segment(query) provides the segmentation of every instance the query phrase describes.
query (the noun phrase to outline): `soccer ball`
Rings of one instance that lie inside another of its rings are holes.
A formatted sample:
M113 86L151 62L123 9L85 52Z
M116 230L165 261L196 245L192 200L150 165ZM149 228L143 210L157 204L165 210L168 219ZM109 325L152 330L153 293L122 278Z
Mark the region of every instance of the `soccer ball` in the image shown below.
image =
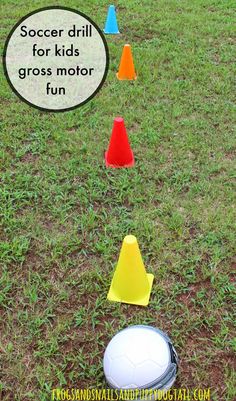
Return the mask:
M172 386L175 380L177 371L177 354L168 336L161 331L150 326L139 325L137 326L131 326L121 331L114 336L108 345L105 351L103 362L104 373L108 384L110 388L122 390L125 389L155 389L167 390Z

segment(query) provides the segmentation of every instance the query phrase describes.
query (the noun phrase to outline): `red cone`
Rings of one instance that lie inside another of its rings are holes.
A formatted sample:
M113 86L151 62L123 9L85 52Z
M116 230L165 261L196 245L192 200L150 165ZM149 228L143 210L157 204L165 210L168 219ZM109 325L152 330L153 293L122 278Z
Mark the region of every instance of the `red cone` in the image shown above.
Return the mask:
M106 167L120 168L121 167L132 167L134 164L134 158L133 153L130 146L123 118L118 117L114 119L114 123L112 132L108 149L105 153L105 159Z

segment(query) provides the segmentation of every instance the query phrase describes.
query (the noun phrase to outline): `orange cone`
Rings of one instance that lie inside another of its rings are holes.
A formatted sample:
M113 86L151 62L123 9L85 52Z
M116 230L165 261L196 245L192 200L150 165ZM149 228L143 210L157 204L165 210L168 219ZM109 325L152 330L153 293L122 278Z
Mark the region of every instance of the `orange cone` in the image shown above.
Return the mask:
M135 80L137 77L134 66L132 54L131 47L129 44L125 44L123 50L122 54L118 73L116 74L118 79L121 80Z

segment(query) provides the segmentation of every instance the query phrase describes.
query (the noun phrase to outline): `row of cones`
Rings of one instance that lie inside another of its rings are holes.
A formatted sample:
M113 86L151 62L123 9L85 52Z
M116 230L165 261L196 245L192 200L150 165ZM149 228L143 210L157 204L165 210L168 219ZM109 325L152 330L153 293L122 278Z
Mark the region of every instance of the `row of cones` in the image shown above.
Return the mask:
M105 161L106 167L111 167L115 168L124 167L132 167L134 164L134 156L131 148L129 142L123 118L117 117L114 121L112 133L108 149L105 153ZM135 70L131 48L130 44L126 44L123 49L119 69L117 75L118 80L135 80L137 77ZM111 5L109 7L105 26L104 33L109 34L119 34L119 31L117 22L115 6Z
M148 305L154 276L146 272L138 244L136 237L132 235L127 235L123 241L117 265L107 297L109 301L122 302L144 306ZM120 167L132 167L134 164L134 156L130 145L123 118L118 117L114 119L113 128L108 148L105 154L105 162L107 167L119 168ZM126 44L123 49L119 69L116 77L120 80L135 80L137 76L135 69L130 44ZM119 34L115 8L112 4L108 10L107 18L104 31L105 34Z
M117 75L116 73L118 79L121 80L134 80L137 78L137 74L136 74L132 55L131 46L128 44L124 45L119 68ZM108 9L108 12L104 30L105 35L106 34L118 34L120 33L118 27L116 15L116 10L114 5L110 5Z

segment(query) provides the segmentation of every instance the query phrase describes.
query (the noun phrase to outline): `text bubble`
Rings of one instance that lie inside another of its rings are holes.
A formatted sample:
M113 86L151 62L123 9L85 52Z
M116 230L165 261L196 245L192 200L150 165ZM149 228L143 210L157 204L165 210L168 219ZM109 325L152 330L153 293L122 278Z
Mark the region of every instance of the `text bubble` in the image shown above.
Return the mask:
M9 35L5 45L3 60L5 74L12 89L21 99L33 106L46 111L66 111L82 105L95 96L105 81L109 64L109 55L107 43L99 27L86 15L78 11L64 7L45 7L35 11L22 18L13 28Z

